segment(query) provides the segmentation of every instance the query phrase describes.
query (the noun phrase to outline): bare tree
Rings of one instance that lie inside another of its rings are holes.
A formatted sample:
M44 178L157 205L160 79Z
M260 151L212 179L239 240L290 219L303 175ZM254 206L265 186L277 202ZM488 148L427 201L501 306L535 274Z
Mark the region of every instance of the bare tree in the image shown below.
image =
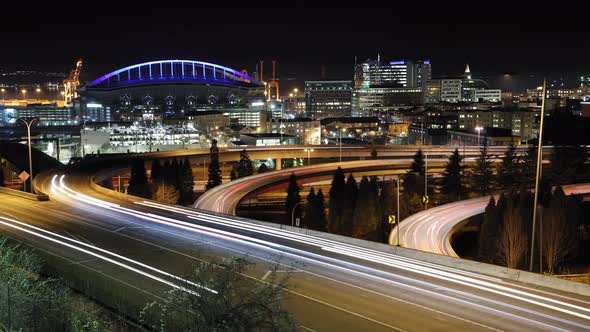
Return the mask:
M503 214L503 220L498 239L497 247L498 249L498 258L500 263L510 268L517 268L523 260L527 250L528 242L525 230L524 230L522 217L517 207L512 200L509 200Z
M542 254L548 269L548 274L553 274L556 268L575 247L575 237L571 226L568 221L567 205L564 197L556 193L553 196L548 207L543 210L541 241L541 246Z
M170 204L177 204L180 196L179 192L174 186L164 181L156 184L156 188L154 192L154 199L158 201Z

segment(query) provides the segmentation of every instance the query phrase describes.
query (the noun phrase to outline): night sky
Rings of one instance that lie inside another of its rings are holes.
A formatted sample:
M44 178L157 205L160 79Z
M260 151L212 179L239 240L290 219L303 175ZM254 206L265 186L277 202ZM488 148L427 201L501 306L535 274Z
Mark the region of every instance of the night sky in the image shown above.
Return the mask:
M588 24L582 10L571 13L555 7L546 11L531 11L539 4L519 8L497 5L502 10L494 12L478 9L476 2L467 6L450 6L426 12L423 8L394 5L395 11L379 5L337 13L334 9L306 8L301 4L285 9L255 11L253 7L244 9L207 9L203 7L167 10L163 8L143 10L118 9L115 15L111 9L83 11L73 17L54 9L45 9L22 16L23 21L3 25L1 31L2 44L11 46L9 50L0 52L0 69L31 69L69 72L78 57L85 59L82 81L88 81L123 66L150 60L169 58L199 59L253 72L258 59L265 60L265 79L271 74L271 61L276 58L282 87L300 86L304 79L319 79L321 66L325 65L328 78L352 79L354 58L361 60L381 54L382 59L431 59L434 75L460 74L468 62L475 76L483 76L498 84L535 85L544 74L553 79L564 77L572 85L580 74L590 74L590 43L587 39ZM494 80L510 72L511 81ZM67 34L63 32L70 26L77 27ZM426 1L419 6L431 6Z

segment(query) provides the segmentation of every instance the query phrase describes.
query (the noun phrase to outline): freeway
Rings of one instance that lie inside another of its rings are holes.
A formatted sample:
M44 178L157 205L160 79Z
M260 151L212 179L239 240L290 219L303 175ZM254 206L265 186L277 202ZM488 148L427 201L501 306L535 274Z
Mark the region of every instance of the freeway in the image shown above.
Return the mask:
M341 167L345 173L365 171L386 170L388 174L395 173L405 173L408 166L412 161L412 159L381 159L379 160L370 160L330 163L271 172L256 175L238 179L216 187L209 190L199 197L193 206L196 208L219 213L235 215L240 201L253 192L262 190L271 191L280 188L280 184L287 183L291 174L295 174L298 180L298 184L309 183L321 180L331 180L338 167ZM429 172L441 167L447 159L429 159Z
M465 220L473 216L483 213L491 197L489 196L461 201L443 205L417 213L403 220L400 224L399 242L403 247L449 256L458 257L451 245L451 240L454 233ZM590 193L590 184L576 184L563 186L564 191L567 195L574 194ZM398 233L397 227L391 231L389 238L389 244L393 245L397 245Z
M580 296L532 286L407 258L357 245L296 233L239 218L162 204L147 200L115 193L92 185L88 176L58 175L45 177L39 186L53 198L50 202L21 201L17 198L3 199L4 207L0 213L6 223L6 218L27 224L58 234L92 244L94 253L102 249L146 265L141 266L113 255L107 256L174 283L176 276L186 275L187 270L197 261L244 254L258 263L247 275L261 282L269 268L263 263L280 259L280 264L296 269L290 275L290 285L287 289L287 306L302 325L302 330L330 331L337 330L403 331L492 330L522 331L529 330L590 330L590 300ZM2 223L1 228L25 242L31 242L47 251L67 257L81 253L56 242L33 239L22 231ZM143 288L145 275L118 266L104 267L107 261L96 258L85 261L78 257L74 267L103 263L98 269L108 269L116 277ZM145 266L152 267L167 274L162 274Z

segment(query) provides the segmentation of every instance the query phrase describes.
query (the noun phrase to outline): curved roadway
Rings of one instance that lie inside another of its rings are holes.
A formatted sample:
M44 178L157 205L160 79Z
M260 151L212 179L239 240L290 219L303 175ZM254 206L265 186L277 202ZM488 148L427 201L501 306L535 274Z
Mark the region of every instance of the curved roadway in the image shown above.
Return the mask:
M401 230L399 236L399 241L403 247L449 256L458 257L450 243L454 232L465 220L473 216L483 213L489 201L490 196L460 201L432 208L415 214L403 220L400 224ZM590 193L590 184L576 184L563 186L564 191L567 195L574 194ZM389 238L389 244L393 245L397 245L398 233L397 227L391 231Z

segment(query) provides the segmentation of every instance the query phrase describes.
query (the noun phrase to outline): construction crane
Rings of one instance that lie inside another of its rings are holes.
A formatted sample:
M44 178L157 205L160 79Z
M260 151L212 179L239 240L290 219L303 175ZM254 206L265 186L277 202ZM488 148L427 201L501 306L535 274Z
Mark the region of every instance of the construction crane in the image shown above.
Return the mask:
M75 98L77 98L77 89L80 84L79 77L83 62L82 59L79 59L76 64L76 68L70 72L70 76L63 81L64 85L64 94L65 104L69 104Z
M272 99L272 90L275 89L275 100L279 100L280 97L279 92L279 83L276 79L276 62L274 59L272 62L273 69L272 74L272 79L269 83L268 81L269 95L269 99Z

